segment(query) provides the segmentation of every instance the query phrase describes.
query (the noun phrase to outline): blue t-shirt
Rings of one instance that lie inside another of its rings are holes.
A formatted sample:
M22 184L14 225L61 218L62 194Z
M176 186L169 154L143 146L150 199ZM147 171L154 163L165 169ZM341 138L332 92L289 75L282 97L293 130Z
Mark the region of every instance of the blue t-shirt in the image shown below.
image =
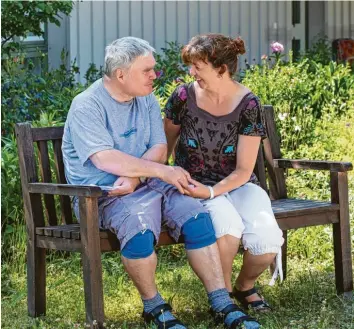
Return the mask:
M69 184L82 185L113 185L118 176L100 170L90 161L90 156L100 151L114 149L139 158L149 149L156 144L166 144L166 138L163 128L160 106L153 94L142 97L136 97L129 102L121 103L112 98L104 86L102 79L99 79L86 90L74 98L65 123L62 148L66 179Z

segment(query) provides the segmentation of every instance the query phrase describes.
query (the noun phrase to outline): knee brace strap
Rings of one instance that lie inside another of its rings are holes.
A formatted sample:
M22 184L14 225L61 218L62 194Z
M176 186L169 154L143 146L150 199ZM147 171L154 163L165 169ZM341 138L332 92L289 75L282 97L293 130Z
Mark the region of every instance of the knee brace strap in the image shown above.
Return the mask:
M193 217L186 222L182 227L182 234L184 237L185 243L185 247L187 250L196 249L202 248L210 245L216 242L215 232L212 223L209 213L201 213L194 217Z
M125 258L132 259L137 259L146 258L152 254L154 250L154 235L152 231L148 230L143 233L140 232L133 237L129 240L121 251L121 253Z

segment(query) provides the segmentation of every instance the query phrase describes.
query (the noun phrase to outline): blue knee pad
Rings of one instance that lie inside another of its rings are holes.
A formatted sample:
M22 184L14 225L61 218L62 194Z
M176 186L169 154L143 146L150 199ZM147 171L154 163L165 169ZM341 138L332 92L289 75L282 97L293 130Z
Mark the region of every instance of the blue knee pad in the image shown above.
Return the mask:
M121 253L125 258L132 259L137 259L146 258L152 254L154 250L154 235L152 231L148 230L143 233L140 232L128 241L124 247L121 251Z
M216 242L215 232L212 223L209 213L201 213L194 217L193 217L186 222L182 227L181 231L184 238L185 244L185 249L189 250L202 248L210 245Z

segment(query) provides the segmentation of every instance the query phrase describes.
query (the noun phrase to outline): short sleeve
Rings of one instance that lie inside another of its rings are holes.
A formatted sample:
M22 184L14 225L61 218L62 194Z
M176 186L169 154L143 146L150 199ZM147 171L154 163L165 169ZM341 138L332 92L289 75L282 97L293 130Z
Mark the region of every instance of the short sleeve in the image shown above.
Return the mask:
M103 118L97 109L90 107L85 108L76 108L70 117L69 126L72 142L76 152L82 165L90 158L90 156L100 151L112 149L114 148L114 142L112 137L108 131Z
M165 144L167 143L166 138L165 131L164 133L163 123L162 119L160 106L156 98L152 93L150 97L149 108L150 130L151 133L150 136L148 148L150 148L157 144Z
M250 100L243 111L242 111L240 115L239 128L239 135L257 136L262 137L262 139L267 137L266 129L266 125L264 115L264 110L258 98L253 96Z
M178 125L180 126L183 113L183 109L185 104L186 104L187 98L187 86L185 85L179 85L171 95L168 100L165 106L164 111L166 118L172 120L173 124Z

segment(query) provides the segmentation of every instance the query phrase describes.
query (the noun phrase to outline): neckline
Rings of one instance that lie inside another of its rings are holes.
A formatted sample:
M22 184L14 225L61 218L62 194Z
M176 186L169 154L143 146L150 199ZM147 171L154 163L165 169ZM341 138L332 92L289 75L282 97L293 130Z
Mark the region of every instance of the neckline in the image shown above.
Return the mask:
M194 82L190 82L190 88L188 88L191 92L191 98L196 108L204 114L204 115L209 116L215 120L221 121L234 117L237 112L237 111L243 103L247 96L251 95L252 93L251 91L247 92L241 99L239 103L235 106L234 110L227 114L218 116L214 115L207 111L197 105L196 95L195 91Z
M127 106L131 105L134 101L135 97L130 100L131 101L125 102L121 102L112 97L112 96L104 85L104 83L103 78L100 78L100 86L104 93L113 101L118 104L122 106Z

